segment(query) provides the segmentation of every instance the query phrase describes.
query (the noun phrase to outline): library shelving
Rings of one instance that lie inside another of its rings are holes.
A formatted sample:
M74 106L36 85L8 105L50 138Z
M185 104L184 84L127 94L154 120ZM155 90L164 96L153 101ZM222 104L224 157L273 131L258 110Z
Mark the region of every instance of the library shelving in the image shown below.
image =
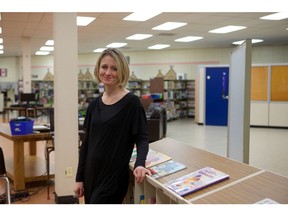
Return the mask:
M88 67L85 73L83 73L81 69L80 72L78 74L78 96L79 104L83 103L85 104L87 99L91 98L95 98L99 95L99 91L98 86L90 71L89 72L89 68Z

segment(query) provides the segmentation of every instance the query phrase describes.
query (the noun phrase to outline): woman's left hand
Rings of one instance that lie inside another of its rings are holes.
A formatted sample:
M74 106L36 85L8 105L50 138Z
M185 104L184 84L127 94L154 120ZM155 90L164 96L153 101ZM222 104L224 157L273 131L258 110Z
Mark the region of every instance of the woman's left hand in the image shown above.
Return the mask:
M142 183L147 173L150 177L152 175L150 170L145 168L146 167L140 166L139 166L135 168L133 172L134 175L136 179L137 184L138 183Z

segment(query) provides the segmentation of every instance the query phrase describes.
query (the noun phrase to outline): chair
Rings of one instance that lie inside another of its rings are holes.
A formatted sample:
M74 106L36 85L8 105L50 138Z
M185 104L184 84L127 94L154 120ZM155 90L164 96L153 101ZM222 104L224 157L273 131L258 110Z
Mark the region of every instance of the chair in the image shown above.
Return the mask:
M54 151L55 150L54 137L54 109L52 108L50 108L48 114L50 126L50 137L46 140L45 147L45 159L46 163L47 181L47 198L49 201L50 197L50 153Z
M50 153L54 151L55 150L54 133L54 110L52 107L49 111L50 133L50 137L46 140L45 149L45 159L46 163L47 181L47 198L49 201L50 197ZM79 129L78 135L79 137L78 142L78 146L80 149L80 146L84 139L85 135L85 131L79 126L78 125Z
M7 204L11 204L11 191L9 178L7 176L6 172L5 161L3 151L1 147L0 148L0 179L4 179L6 182L6 202Z

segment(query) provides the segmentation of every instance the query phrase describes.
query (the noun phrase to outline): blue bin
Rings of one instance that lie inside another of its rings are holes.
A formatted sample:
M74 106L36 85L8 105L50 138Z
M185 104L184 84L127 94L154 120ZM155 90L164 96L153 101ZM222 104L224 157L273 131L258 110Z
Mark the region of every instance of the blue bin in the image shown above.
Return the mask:
M8 123L10 123L11 134L14 135L22 135L29 134L33 133L33 129L34 121L31 119L19 120L15 119L17 120L12 120Z

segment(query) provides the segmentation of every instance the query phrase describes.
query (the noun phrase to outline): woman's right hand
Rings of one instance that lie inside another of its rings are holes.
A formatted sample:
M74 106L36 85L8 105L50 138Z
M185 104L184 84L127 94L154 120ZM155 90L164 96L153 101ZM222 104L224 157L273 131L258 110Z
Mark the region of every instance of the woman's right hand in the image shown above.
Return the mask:
M84 186L83 182L76 182L75 185L74 192L77 197L82 197L84 194Z

